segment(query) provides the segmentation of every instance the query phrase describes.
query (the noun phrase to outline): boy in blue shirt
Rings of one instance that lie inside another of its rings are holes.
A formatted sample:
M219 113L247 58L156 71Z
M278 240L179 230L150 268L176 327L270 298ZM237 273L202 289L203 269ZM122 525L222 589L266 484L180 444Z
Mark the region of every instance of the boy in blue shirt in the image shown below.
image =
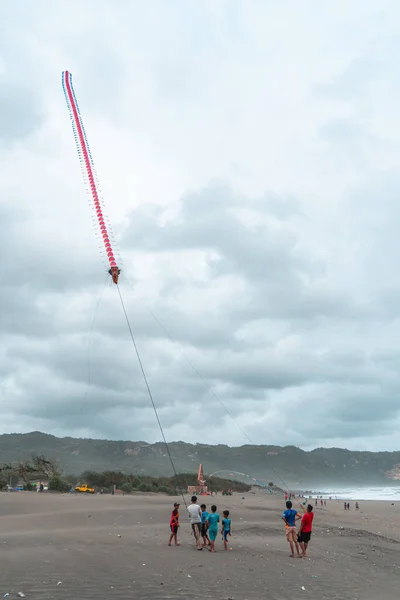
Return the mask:
M209 513L207 519L208 531L208 535L210 540L211 546L209 550L211 552L216 552L215 547L215 542L218 532L219 514L215 511L217 511L217 506L212 504L211 509L211 513Z
M228 535L231 536L231 520L229 517L229 510L224 510L226 511L223 511L222 530L221 532L223 536L224 545L226 552L228 548L228 543L227 539Z
M283 513L282 518L284 520L286 527L286 538L290 545L291 553L291 557L294 557L294 547L296 547L298 557L301 557L299 544L297 540L297 536L296 521L302 518L300 514L296 510L292 509L292 502L287 500L286 505L286 509Z
M207 532L207 521L209 513L207 512L205 503L200 506L202 514L201 515L201 535L203 539L203 547L210 545L210 541Z

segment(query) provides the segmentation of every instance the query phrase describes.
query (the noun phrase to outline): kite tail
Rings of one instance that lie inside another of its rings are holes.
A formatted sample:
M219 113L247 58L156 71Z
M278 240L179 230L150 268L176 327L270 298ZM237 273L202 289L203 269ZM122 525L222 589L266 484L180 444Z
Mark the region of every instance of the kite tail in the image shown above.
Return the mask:
M97 221L102 238L113 281L117 284L120 270L117 264L113 248L111 242L109 228L106 223L102 208L103 203L100 197L98 180L92 156L81 116L79 107L72 84L72 74L65 70L62 74L62 84L72 124L73 132L84 178L88 185L92 197L94 209L96 213Z

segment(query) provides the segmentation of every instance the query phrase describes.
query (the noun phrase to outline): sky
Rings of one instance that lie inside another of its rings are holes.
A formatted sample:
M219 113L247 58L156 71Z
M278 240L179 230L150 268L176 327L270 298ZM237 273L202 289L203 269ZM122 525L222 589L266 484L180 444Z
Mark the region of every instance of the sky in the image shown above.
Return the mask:
M399 450L400 415L400 77L400 4L394 0L337 0L331 3L314 0L177 0L144 2L133 0L1 1L2 29L0 40L0 416L1 433L39 431L61 436L157 441L161 436L136 357L116 286L110 282L81 172L61 83L62 70L70 70L122 266L120 291L167 439L207 443L296 445L306 449L323 446L370 450Z

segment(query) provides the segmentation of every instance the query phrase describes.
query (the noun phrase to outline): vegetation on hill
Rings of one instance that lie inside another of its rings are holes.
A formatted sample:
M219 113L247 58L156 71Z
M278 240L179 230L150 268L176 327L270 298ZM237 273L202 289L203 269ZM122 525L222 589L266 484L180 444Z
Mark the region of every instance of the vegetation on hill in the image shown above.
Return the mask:
M197 485L197 473L184 473L171 477L155 477L143 475L126 474L119 471L105 471L101 472L85 471L79 476L72 475L63 476L55 463L45 457L35 455L30 461L0 465L0 489L6 489L10 483L15 486L21 483L26 491L36 491L36 482L48 480L48 487L50 491L67 492L79 483L85 483L94 488L106 492L110 492L114 486L126 493L131 493L135 491L144 492L162 493L173 495L181 492L186 493L188 486ZM229 490L239 492L248 492L252 486L240 482L214 477L207 488L211 491Z
M280 447L267 445L231 447L224 445L188 444L181 441L169 444L177 472L190 473L197 470L198 464L202 463L206 475L218 471L220 475L230 477L231 469L246 474L242 479L251 482L251 476L265 483L272 480L282 487L307 488L322 486L392 485L400 480L400 452L356 452L334 448L320 448L307 452L293 446ZM148 444L144 442L115 441L86 439L60 438L37 432L25 434L10 434L0 435L0 463L29 460L32 455L41 455L49 457L67 473L80 473L89 470L101 473L105 471L119 472L136 476L150 476L154 478L161 478L172 475L170 462L163 443Z
M166 477L154 477L146 475L126 474L119 471L106 471L102 472L86 471L80 476L79 481L84 482L98 489L110 490L114 485L118 488L127 493L134 491L149 492L160 492L172 495L182 492L186 493L188 486L197 485L197 474L193 473L181 473L176 476ZM237 492L246 492L250 490L251 486L241 482L213 477L212 481L208 487L209 491L217 491L230 489Z

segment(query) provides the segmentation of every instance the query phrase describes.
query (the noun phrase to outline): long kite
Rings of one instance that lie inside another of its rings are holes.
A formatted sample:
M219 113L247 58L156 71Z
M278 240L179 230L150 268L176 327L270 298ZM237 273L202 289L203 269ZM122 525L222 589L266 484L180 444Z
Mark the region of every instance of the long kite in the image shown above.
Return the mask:
M82 164L82 170L84 177L90 189L91 195L106 253L110 267L109 272L114 283L118 285L118 280L120 271L115 258L106 223L102 210L100 197L98 191L98 183L93 161L78 104L72 83L72 74L68 71L62 72L62 83L65 96L70 115L74 136L80 160Z
M90 150L78 104L72 84L72 74L68 71L62 72L62 84L72 124L73 131L79 157L81 162L84 179L89 186L99 226L110 267L108 271L117 287L118 293L129 331L139 364L146 387L160 430L175 477L177 478L177 473L170 449L166 439L165 435L152 394L140 355L129 320L118 282L120 273L120 269L117 264L104 217L101 206L102 203L98 191L98 182L92 156ZM186 506L186 500L184 495L181 491L183 501Z

